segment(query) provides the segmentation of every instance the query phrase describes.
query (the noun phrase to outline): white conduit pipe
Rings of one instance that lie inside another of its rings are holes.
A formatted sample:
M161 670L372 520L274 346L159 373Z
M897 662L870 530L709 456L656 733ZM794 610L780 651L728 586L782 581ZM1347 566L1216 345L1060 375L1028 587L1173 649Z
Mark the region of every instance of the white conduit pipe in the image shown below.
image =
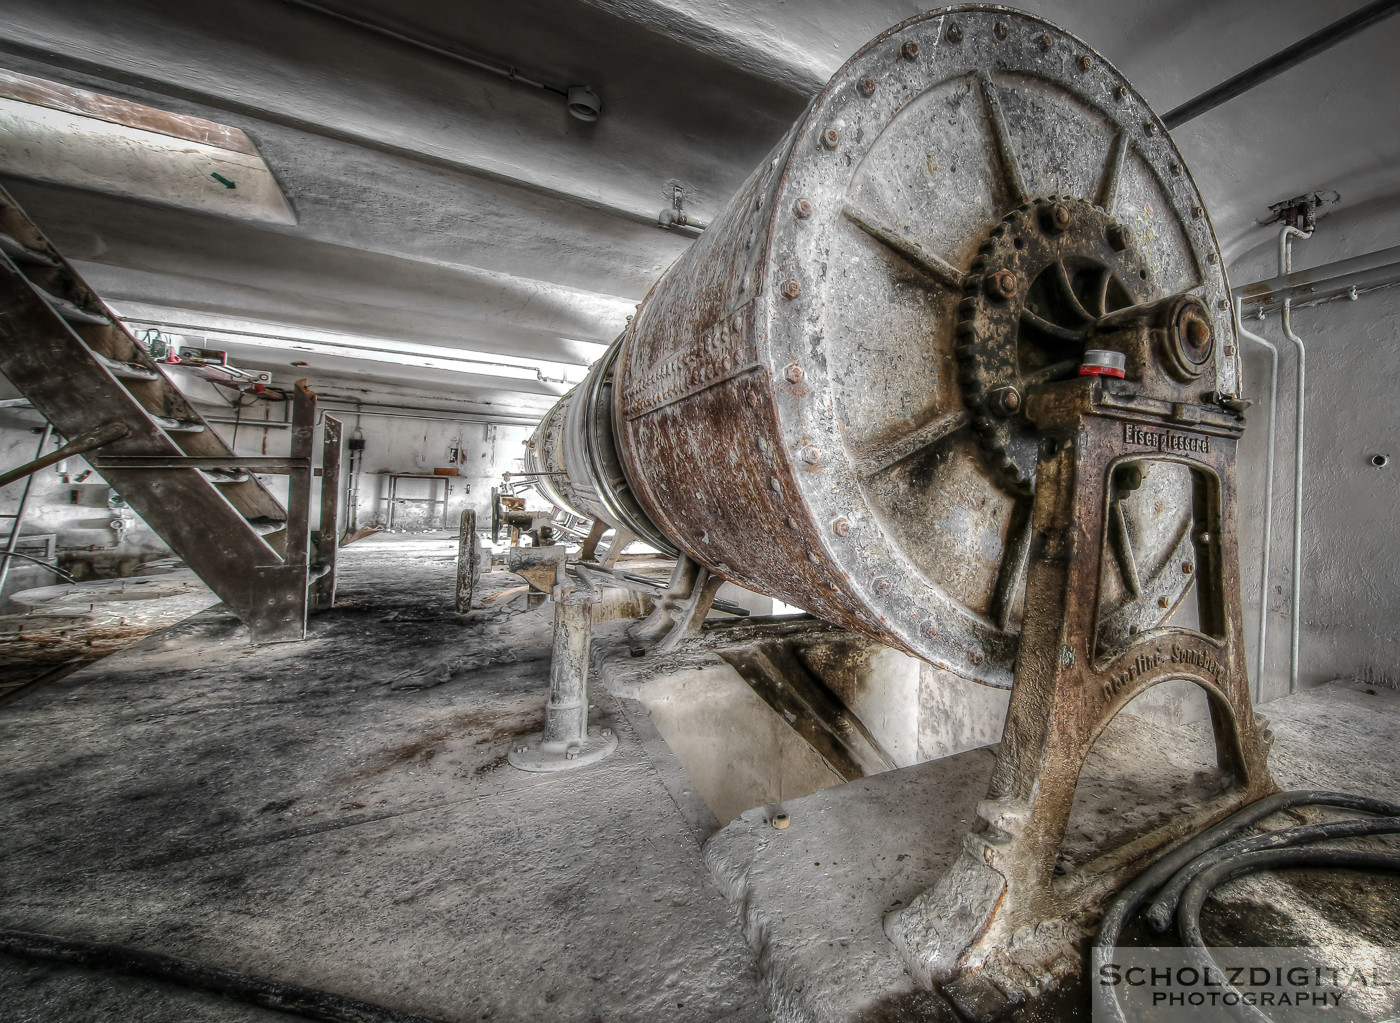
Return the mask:
M1262 680L1265 668L1271 550L1271 532L1275 462L1279 357L1277 347L1262 336L1253 333L1244 327L1242 310L1243 300L1237 297L1235 301L1236 319L1240 336L1266 348L1270 354L1270 389L1264 500L1264 513L1260 578L1261 589L1256 662L1256 674L1253 700L1257 703L1262 701Z
M1299 670L1302 551L1304 440L1305 412L1305 349L1303 341L1293 332L1291 322L1291 298L1287 298L1282 305L1282 329L1287 339L1294 345L1297 355L1296 390L1294 506L1293 511L1293 552L1291 618L1291 637L1289 695L1297 691ZM1295 237L1306 239L1311 233L1286 225L1279 234L1279 274L1291 273L1291 239Z

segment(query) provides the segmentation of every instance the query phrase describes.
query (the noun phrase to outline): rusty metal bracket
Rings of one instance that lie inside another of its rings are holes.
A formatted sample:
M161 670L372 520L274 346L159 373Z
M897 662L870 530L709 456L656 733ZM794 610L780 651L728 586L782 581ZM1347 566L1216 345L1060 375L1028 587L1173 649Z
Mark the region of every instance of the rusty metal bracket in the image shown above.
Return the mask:
M657 595L654 609L648 617L628 630L628 637L644 650L652 652L669 652L677 649L685 638L697 632L714 604L716 595L725 580L682 553L677 560L669 585Z
M1103 899L1151 856L1275 789L1265 762L1271 734L1252 711L1247 679L1238 573L1234 462L1241 421L1203 408L1200 422L1183 423L1165 402L1106 392L1102 379L1086 377L1047 386L1028 400L1028 415L1042 432L1021 644L1008 715L989 792L978 808L981 829L967 836L961 856L934 888L886 919L886 930L916 975L928 983L992 985L1012 1002L1025 993L1026 978L1050 979L1078 969L1074 945ZM1215 797L1066 875L1057 876L1057 862L1081 769L1097 737L1125 705L1152 685L1181 678L1202 688L1209 699L1222 790ZM1165 462L1188 468L1195 482L1193 520L1182 571L1196 575L1199 628L1159 625L1107 642L1102 580L1114 557L1111 504L1121 480Z

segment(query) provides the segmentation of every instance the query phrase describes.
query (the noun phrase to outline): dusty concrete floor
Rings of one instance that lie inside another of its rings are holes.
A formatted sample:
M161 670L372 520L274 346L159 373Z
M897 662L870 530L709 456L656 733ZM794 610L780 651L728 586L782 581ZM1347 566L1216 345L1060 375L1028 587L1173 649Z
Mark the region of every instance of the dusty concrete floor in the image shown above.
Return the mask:
M29 688L0 710L0 925L142 947L326 989L447 1020L767 1020L753 957L702 862L699 841L660 780L654 732L637 735L616 699L596 691L594 719L619 731L620 749L609 761L570 775L525 775L503 766L512 739L541 724L549 647L548 608L521 616L453 610L455 538L378 536L345 549L337 607L313 621L307 644L253 649L238 621L217 607L54 683ZM288 1018L160 983L0 957L0 1018L16 1021L268 1021Z
M946 1001L919 988L881 928L883 916L933 885L953 861L989 780L994 759L990 747L890 772L748 811L709 840L705 853L760 957L762 980L777 1019L789 1023L953 1023L959 1018ZM1208 942L1230 945L1394 945L1400 932L1400 877L1347 871L1294 870L1261 873L1224 884L1201 916ZM1331 789L1395 800L1400 781L1400 691L1342 680L1265 706L1275 736L1270 765L1279 787ZM1166 727L1121 715L1097 745L1081 779L1064 849L1072 853L1112 847L1114 830L1136 833L1193 798L1194 773L1213 763L1213 750L1206 722ZM1014 1012L1010 1023L1042 1023L1090 1019L1088 990L1075 982ZM1133 924L1123 944L1154 944L1143 924ZM1360 847L1397 848L1390 838L1347 842ZM769 823L775 812L787 812L791 825L776 831ZM1334 814L1305 811L1309 823Z
M915 988L879 928L882 915L931 884L953 853L985 787L992 754L984 749L823 790L785 803L793 824L781 833L766 825L773 806L750 810L723 831L639 704L594 687L594 721L620 733L614 758L571 775L524 775L504 766L507 749L541 723L549 652L549 608L515 615L505 599L464 617L453 611L454 536L380 535L345 549L338 607L313 621L307 644L253 649L235 618L215 608L65 678L25 688L0 709L0 926L128 944L335 991L450 1021L809 1020L838 1022L952 1020L947 1003ZM1392 795L1400 778L1400 693L1347 682L1271 705L1277 780ZM0 1021L256 1021L288 1018L171 985L0 957ZM1393 881L1338 885L1333 875L1236 881L1203 920L1209 933L1229 942L1261 933L1284 944L1317 935L1400 934L1400 889ZM1162 747L1188 786L1205 748L1203 726L1178 726ZM1021 1016L1026 1022L1088 1017L1072 991ZM1146 782L1131 776L1100 786L1118 821L1137 813L1124 799ZM1084 846L1102 841L1096 807L1087 807ZM517 580L495 574L483 586L499 593ZM623 622L600 625L601 647Z

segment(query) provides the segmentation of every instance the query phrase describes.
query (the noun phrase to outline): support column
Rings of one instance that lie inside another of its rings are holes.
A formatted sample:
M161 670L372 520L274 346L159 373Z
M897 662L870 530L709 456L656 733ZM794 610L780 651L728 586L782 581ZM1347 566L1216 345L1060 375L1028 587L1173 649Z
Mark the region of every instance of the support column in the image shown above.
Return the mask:
M545 710L545 724L542 732L529 737L513 749L507 759L513 767L532 772L551 772L581 767L604 759L616 749L617 739L610 729L588 729L588 689L591 640L592 609L597 597L591 586L584 585L561 592L563 587L556 588L553 646L550 670L550 694Z

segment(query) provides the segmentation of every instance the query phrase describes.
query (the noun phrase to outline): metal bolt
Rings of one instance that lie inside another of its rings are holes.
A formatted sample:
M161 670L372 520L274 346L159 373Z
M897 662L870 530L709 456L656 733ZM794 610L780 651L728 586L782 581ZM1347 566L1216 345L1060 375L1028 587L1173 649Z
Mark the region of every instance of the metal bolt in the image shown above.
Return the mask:
M771 825L774 829L783 830L788 828L790 823L790 818L788 814L784 813L775 813L770 820Z
M1228 357L1234 357L1236 353L1236 348L1232 345L1227 345L1225 348L1225 355Z
M837 535L843 537L849 535L852 527L850 522L846 517L836 518L832 525L833 532Z
M1183 168L1181 164L1173 162L1169 167L1170 173L1174 176L1180 176L1183 172Z
M569 747L565 754L565 758L568 760L574 760L578 758L580 754L580 751L578 747Z
M822 452L820 448L816 446L808 446L803 449L802 455L803 460L810 464L816 464L820 462L822 457Z
M600 733L603 738L610 738L612 735L612 730L609 728L603 728Z
M946 34L949 41L955 43L962 41L964 34L962 27L958 24L954 24L949 26Z
M869 75L863 75L858 81L857 86L862 95L866 96L870 96L876 91L876 83L873 77Z
M1052 43L1051 37L1047 34L1043 34L1037 37L1036 41L1040 49L1047 52L1050 50Z
M1219 252L1211 251L1208 255L1207 259L1210 264L1218 264L1220 260Z
M812 212L812 207L811 202L804 198L797 201L794 205L794 212L797 217L804 219L810 216Z
M1127 98L1128 94L1128 88L1124 85L1119 85L1114 92L1115 98L1121 102Z
M1130 228L1122 224L1112 224L1107 230L1106 237L1111 247L1116 251L1121 252L1127 249L1132 243L1132 234Z
M985 289L988 295L995 299L1005 301L1015 296L1019 287L1018 279L1012 271L1003 268L985 279Z
M528 746L522 745L514 747L514 752L518 754L523 754L528 752Z
M1093 65L1093 61L1092 57L1086 54L1081 56L1079 59L1079 65L1082 70L1087 71L1091 69Z
M1167 596L1161 596L1158 600L1158 606L1164 609L1170 607L1170 602Z
M795 279L788 279L781 287L781 291L784 296L789 299L796 299L802 294L802 287L800 282Z
M1192 213L1193 218L1200 219L1204 217L1205 212L1202 206L1193 206Z
M885 577L879 577L874 582L873 588L875 593L882 596L887 595L891 589L891 583L889 579Z
M912 61L917 59L919 55L919 47L917 43L911 40L904 43L901 48L899 54L901 58Z
M998 40L1005 40L1009 32L1009 27L1005 21L997 21L994 26L994 34Z
M785 370L785 377L788 382L795 384L801 382L805 376L805 372L801 366L794 363L788 365Z
M822 134L822 143L828 148L834 149L838 146L840 139L839 133L833 128L829 128Z
M1019 410L1022 404L1022 397L1017 389L1013 386L1004 386L992 390L988 404L991 410L1000 417L1007 417L1013 415Z
M1145 130L1147 135L1154 137L1159 134L1160 129L1157 123L1153 121L1145 122Z
M1188 561L1183 563L1182 568L1183 575L1190 575L1194 570L1194 564Z
M1042 221L1045 228L1057 233L1065 231L1071 224L1071 212L1063 203L1056 202L1045 208L1042 217Z

